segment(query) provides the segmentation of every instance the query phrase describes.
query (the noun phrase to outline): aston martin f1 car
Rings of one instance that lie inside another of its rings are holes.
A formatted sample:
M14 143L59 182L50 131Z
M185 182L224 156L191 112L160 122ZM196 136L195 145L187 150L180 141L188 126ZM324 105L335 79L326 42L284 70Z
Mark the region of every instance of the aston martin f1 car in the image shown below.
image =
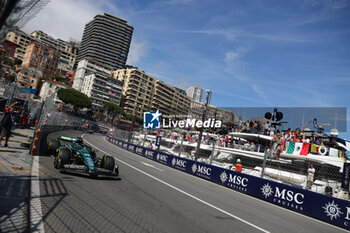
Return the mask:
M93 151L91 147L84 144L82 138L74 138L61 136L56 140L50 140L48 146L48 154L55 155L54 163L54 167L63 171L68 170L79 172L86 173L93 177L97 177L98 175L117 176L119 175L119 167L115 162L115 158L106 154L101 158L103 159L97 158L95 151ZM69 142L61 146L61 141Z

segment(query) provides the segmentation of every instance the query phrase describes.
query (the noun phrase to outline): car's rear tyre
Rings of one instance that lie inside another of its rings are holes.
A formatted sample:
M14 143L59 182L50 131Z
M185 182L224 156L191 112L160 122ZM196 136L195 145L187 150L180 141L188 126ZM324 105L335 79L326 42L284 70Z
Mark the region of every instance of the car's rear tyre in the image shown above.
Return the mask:
M70 162L71 156L71 151L69 149L65 148L61 148L58 150L58 154L56 158L55 157L54 165L56 169L62 168L64 164L68 164Z
M47 155L56 155L56 152L57 150L60 146L60 142L56 140L52 140L50 139L48 143Z
M101 162L101 167L107 169L111 171L113 171L113 170L115 166L115 162L113 157L108 155L104 155Z

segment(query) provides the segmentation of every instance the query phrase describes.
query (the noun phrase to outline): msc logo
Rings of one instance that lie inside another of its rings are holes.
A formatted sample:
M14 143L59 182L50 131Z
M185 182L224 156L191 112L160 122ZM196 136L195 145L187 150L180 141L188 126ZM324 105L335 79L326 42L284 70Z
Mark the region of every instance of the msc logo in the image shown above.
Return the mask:
M211 174L211 168L206 167L198 164L198 166L195 162L195 164L193 164L192 168L192 172L194 173L198 172L196 173L200 173L204 175L210 176Z
M167 162L168 156L158 153L157 157L156 157L159 162L160 160L166 162Z
M161 114L158 109L156 112L144 112L143 115L143 128L148 129L157 129L161 128L161 122L160 118Z
M172 163L173 166L177 166L185 168L186 166L186 161L184 160L173 158Z

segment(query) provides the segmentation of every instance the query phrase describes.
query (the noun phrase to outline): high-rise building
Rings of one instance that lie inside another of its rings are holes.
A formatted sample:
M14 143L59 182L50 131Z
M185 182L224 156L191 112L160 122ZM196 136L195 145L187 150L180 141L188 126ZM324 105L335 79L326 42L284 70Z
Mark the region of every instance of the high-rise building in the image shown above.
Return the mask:
M202 103L203 95L203 89L199 87L195 86L192 86L186 90L187 95L193 100L191 101Z
M61 53L57 69L57 74L64 76L65 76L67 72L71 72L73 69L78 51L78 49L74 42L69 41L69 42L61 40L62 39L56 39L49 35L41 31L36 30L31 33L31 37L36 39L40 41L40 42L56 49Z
M16 30L9 32L6 37L6 39L15 43L18 45L15 51L14 58L19 59L17 60L23 61L25 52L28 45L34 41L34 39L30 36L24 32L19 30Z
M122 93L123 83L111 77L111 67L104 66L95 61L89 60L83 60L78 63L77 71L74 80L73 84L73 88L85 94L92 99L92 110L98 110L102 108L105 102L113 103L119 105L121 101Z
M125 112L141 117L144 111L154 111L159 110L163 115L183 115L188 113L191 101L189 97L187 96L185 91L167 84L149 75L135 67L130 67L132 68L120 69L112 72L112 76L117 79L124 82L122 104L124 108Z
M120 69L125 67L131 41L133 31L133 27L127 24L127 21L116 17L106 13L103 15L96 15L93 20L86 24L85 27L80 47L76 61L76 64L83 59L95 60L102 64L110 66L115 69Z
M53 78L56 74L56 71L58 63L60 57L60 53L59 51L44 44L37 42L39 41L34 41L34 42L27 46L25 54L23 58L22 67L29 67L38 68L42 70L43 72L43 78L47 79L48 80L53 80Z

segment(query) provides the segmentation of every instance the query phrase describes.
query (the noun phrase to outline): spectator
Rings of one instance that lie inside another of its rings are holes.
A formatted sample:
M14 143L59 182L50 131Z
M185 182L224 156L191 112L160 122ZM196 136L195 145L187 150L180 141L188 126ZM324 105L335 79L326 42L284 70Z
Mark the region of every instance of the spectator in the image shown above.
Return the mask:
M0 145L3 138L5 137L5 142L4 147L8 147L8 142L11 135L11 130L13 125L14 127L14 122L15 118L13 114L14 109L13 108L12 106L18 103L16 102L12 104L7 108L5 108L5 112L4 116L1 121L1 130L0 141Z
M242 172L242 164L240 159L237 159L237 161L235 167L235 171L238 172Z
M318 138L316 138L315 143L317 145L321 145L321 140Z
M310 166L308 170L307 171L308 175L307 176L307 188L310 189L314 182L314 175L316 170L315 169L311 163Z
M22 129L27 128L27 123L28 119L27 118L27 114L25 113L24 112L22 116L21 117L21 122L22 120L21 124L22 122L22 128L21 126Z

